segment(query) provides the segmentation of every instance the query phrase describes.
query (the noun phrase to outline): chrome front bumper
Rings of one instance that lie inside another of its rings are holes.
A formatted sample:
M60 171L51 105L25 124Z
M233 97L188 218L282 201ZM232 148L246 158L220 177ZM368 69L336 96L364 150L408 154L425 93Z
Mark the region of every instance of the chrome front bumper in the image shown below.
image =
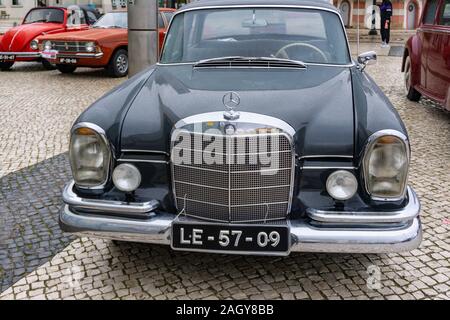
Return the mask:
M422 229L419 216L420 205L415 193L410 188L409 192L410 200L404 210L409 212L399 212L395 213L410 219L401 223L387 224L377 228L361 225L333 227L318 227L311 223L310 219L289 220L291 236L291 247L290 252L334 252L357 253L381 253L409 251L419 246L422 238ZM95 201L78 198L73 192L73 182L64 189L63 198L66 204L60 212L60 225L62 230L80 236L90 236L108 239L170 245L171 226L176 216L172 214L161 212L150 212L148 218L142 219L123 218L113 215L118 212L142 211L142 206L112 201ZM96 210L98 214L88 213L82 213L83 209ZM148 209L154 210L154 202L150 202L145 205ZM98 205L102 202L103 206Z
M50 60L56 60L60 58L72 58L76 59L85 58L98 59L103 58L104 54L103 52L95 53L58 53L54 55L51 56L45 53L46 52L41 52L40 55L42 58Z
M0 55L5 55L12 56L12 55L16 57L17 58L40 58L41 56L39 52L0 52Z

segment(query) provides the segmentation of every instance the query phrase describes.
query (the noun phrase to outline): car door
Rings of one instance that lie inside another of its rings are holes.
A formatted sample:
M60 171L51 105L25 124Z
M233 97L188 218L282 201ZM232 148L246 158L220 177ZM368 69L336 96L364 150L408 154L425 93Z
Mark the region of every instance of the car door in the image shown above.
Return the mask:
M449 93L450 75L450 0L441 0L439 8L437 12L437 20L431 38L431 45L427 59L427 89L435 99L443 103Z
M421 47L420 66L420 85L425 91L429 92L428 87L433 82L428 81L429 72L428 71L428 55L432 49L432 43L437 11L440 0L430 0L426 2L425 9L423 15L421 27L419 28L417 33L419 37L422 48Z

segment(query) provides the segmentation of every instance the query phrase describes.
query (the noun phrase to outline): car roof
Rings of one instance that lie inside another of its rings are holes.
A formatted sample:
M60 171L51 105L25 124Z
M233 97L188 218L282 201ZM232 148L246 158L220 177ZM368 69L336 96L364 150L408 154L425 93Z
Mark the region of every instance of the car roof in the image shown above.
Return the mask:
M260 6L300 6L315 7L334 11L338 12L337 8L331 4L328 0L198 0L182 7L180 10L181 11L198 8L210 7L243 6L253 6L251 5Z

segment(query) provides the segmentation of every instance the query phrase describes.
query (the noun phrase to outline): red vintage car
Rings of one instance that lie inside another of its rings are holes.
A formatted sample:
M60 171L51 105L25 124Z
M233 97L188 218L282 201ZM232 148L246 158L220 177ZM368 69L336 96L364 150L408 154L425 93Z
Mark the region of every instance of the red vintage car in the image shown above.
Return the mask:
M406 44L403 58L402 69L404 74L406 94L408 99L414 101L418 101L422 95L427 97L443 105L446 109L450 111L450 0L427 0L425 6L416 34L409 39Z
M89 25L95 23L100 15L97 10L82 6L70 6L66 8L62 7L42 7L31 9L25 17L22 24L9 30L2 36L0 36L0 70L5 71L10 69L16 61L41 61L48 70L54 67L45 60L42 60L39 51L39 44L36 38L42 35L47 34L76 31L87 29Z
M115 11L104 15L101 19L96 22L90 29L76 32L55 34L42 36L38 38L40 44L41 56L49 61L49 63L54 64L59 71L63 73L72 73L79 67L105 68L110 76L115 77L122 77L128 75L128 17L126 11ZM159 13L159 47L161 48L163 43L168 25L175 10L167 8L160 8Z

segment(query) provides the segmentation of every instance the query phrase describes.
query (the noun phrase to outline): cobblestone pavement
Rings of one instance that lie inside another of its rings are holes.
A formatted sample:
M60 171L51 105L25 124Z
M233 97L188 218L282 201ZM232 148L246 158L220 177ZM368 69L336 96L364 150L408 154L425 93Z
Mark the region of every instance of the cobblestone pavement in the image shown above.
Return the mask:
M381 86L399 111L409 131L412 150L410 183L418 193L422 203L422 221L424 225L424 239L420 248L408 253L394 254L323 254L295 253L286 258L248 257L175 252L168 247L139 244L115 244L109 241L85 238L73 240L59 232L55 223L57 209L61 204L58 194L65 180L69 179L66 154L57 155L66 151L68 129L78 113L102 92L119 81L104 78L101 72L77 74L73 77L38 71L38 67L33 67L30 75L19 72L0 74L0 106L2 114L9 121L8 128L0 127L0 144L5 136L9 141L2 146L1 163L6 165L1 182L0 217L19 215L13 222L21 225L13 236L20 238L22 229L33 247L29 251L31 258L25 257L29 267L17 271L3 261L15 262L0 253L0 266L8 265L3 274L1 299L58 299L62 298L129 299L205 298L210 299L232 298L331 299L425 299L450 299L450 115L428 100L415 103L407 101L404 97L400 67L401 58L381 56L377 65L369 66L367 70ZM9 235L0 241L15 258L25 255L28 242L12 241ZM62 85L69 91L71 84L79 88L79 95L61 90ZM11 284L22 272L24 276L8 289L4 284ZM43 228L45 236L32 238ZM42 129L42 122L50 126L49 130ZM51 87L53 98L46 97ZM59 112L63 103L66 113ZM24 85L26 89L19 91L15 89Z
M28 63L16 64L13 72L0 72L0 114L3 120L0 130L0 293L22 277L47 261L70 243L73 238L62 234L57 223L57 213L62 204L61 199L61 188L69 180L70 172L66 153L70 126L76 118L87 106L121 81L107 78L103 71L83 69L72 76L63 75L56 71L45 72L40 64Z

